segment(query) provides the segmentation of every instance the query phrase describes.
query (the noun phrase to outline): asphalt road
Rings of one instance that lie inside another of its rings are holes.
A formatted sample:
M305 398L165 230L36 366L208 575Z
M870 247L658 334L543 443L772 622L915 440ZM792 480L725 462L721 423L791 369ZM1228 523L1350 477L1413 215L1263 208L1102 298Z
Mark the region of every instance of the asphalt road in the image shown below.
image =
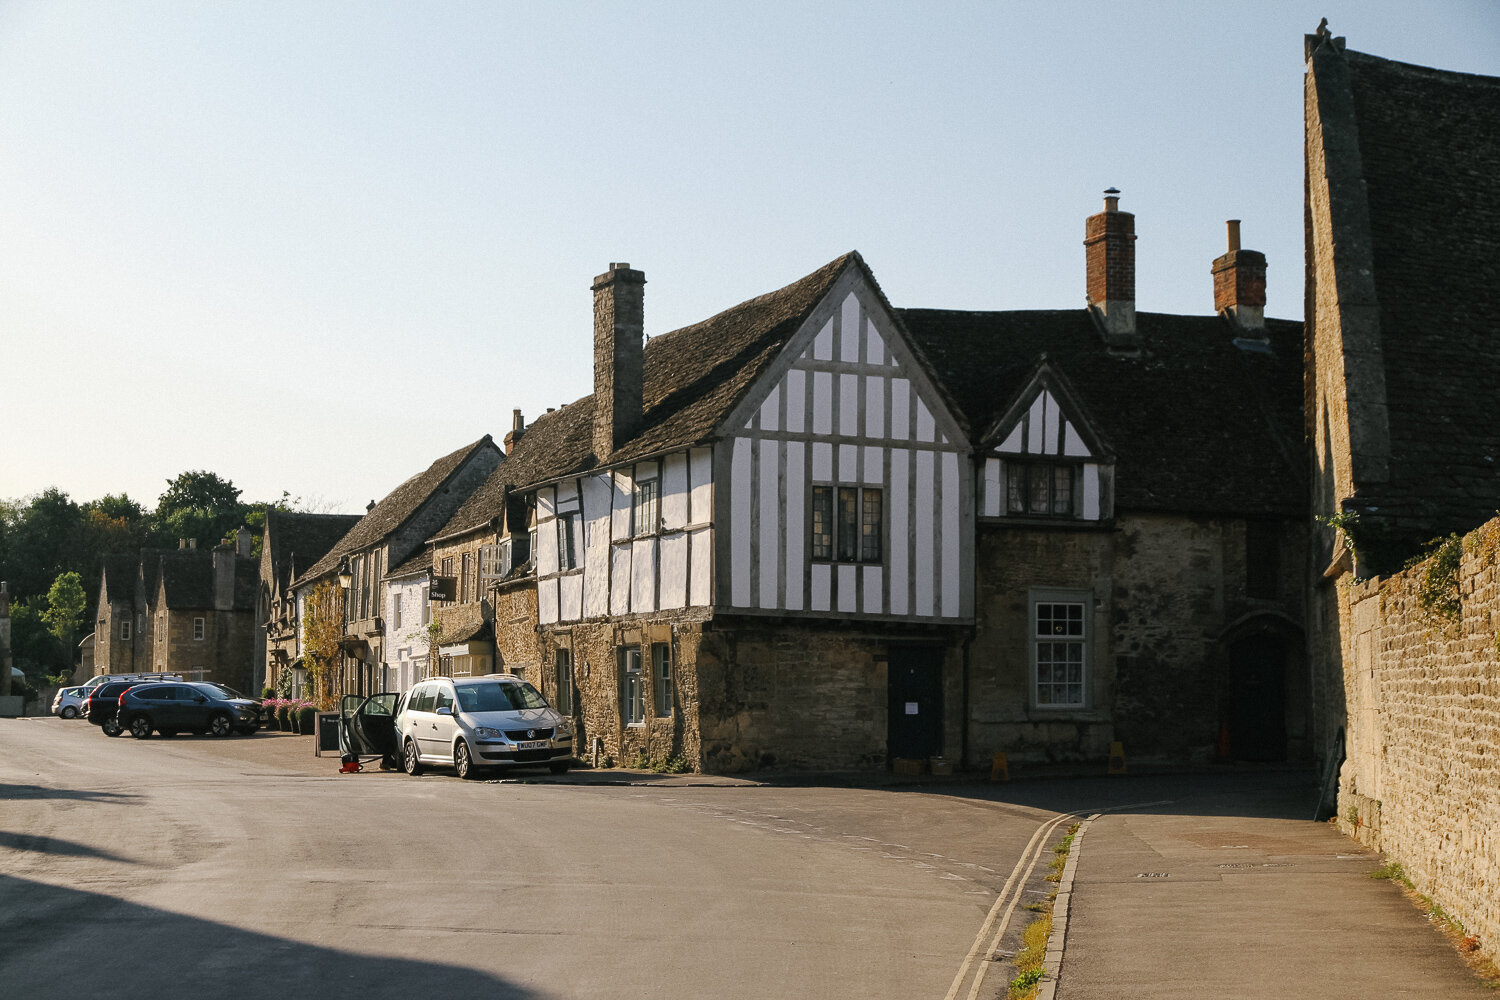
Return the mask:
M0 994L19 1000L96 995L127 997L227 997L746 998L943 998L988 959L999 897L1040 825L1058 815L1050 805L931 790L809 787L627 787L463 782L447 773L337 775L337 760L312 758L309 740L277 734L230 738L108 739L83 721L0 719ZM1038 873L1011 882L1015 902L1045 892ZM1008 968L997 963L980 996L1000 996Z

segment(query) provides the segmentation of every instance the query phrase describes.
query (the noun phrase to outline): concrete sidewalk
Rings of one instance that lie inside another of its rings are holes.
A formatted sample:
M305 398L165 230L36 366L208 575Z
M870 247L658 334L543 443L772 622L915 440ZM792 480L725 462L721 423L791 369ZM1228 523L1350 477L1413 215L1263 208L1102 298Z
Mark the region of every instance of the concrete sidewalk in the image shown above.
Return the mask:
M1326 824L1295 818L1290 810L1247 808L1209 799L1099 815L1084 825L1060 891L1058 913L1068 906L1058 977L1041 994L1061 1000L1155 1000L1215 998L1283 1000L1288 997L1347 998L1496 998L1466 967L1448 942L1392 883L1368 877L1383 860Z

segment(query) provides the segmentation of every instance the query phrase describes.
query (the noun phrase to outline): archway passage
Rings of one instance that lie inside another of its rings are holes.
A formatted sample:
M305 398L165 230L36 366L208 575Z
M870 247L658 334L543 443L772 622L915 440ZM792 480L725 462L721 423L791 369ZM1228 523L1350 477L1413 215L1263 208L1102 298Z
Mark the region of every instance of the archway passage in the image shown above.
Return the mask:
M1266 630L1235 640L1229 647L1229 675L1227 716L1231 754L1235 760L1262 762L1281 761L1287 758L1286 711L1287 644L1282 637Z

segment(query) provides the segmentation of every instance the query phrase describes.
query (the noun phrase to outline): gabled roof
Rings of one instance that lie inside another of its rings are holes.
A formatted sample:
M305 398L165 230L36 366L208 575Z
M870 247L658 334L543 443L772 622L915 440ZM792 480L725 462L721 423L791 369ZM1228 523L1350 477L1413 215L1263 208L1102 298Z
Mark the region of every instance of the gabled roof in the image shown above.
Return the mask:
M479 440L437 460L425 470L402 483L371 510L295 582L300 583L331 573L343 556L378 544L400 528L464 466L470 458L486 448L497 448L489 434Z
M1389 476L1387 482L1355 482L1361 515L1389 519L1394 541L1412 553L1420 542L1435 535L1469 530L1492 516L1500 502L1500 421L1494 416L1494 396L1500 377L1500 202L1494 189L1500 173L1500 78L1437 70L1342 50L1342 40L1311 40L1311 95L1324 125L1355 136L1358 144L1330 143L1323 151L1329 178L1350 171L1359 182L1339 188L1332 224L1336 230L1349 216L1368 211L1369 244L1332 239L1332 252L1339 265L1372 275L1389 432Z
M433 567L433 554L431 549L424 546L417 551L413 556L386 574L384 580L390 580L424 574Z
M301 570L309 567L324 555L362 519L359 515L308 513L284 510L269 506L266 513L265 534L271 561L278 581L284 585L294 578L293 562L299 563Z
M216 606L214 563L214 551L207 549L177 549L162 551L155 559L167 608L171 610L214 610ZM235 555L232 549L224 549L225 555L234 560L234 580L231 611L251 611L255 608L259 579L259 566L255 559Z
M139 555L114 554L104 556L102 572L105 600L111 603L119 602L128 604L134 601L134 588L139 568Z
M1232 328L1221 318L1137 313L1137 327L1143 346L1138 357L1109 352L1087 310L976 312L900 308L899 317L961 409L974 435L984 436L1032 380L1043 358L1064 374L1075 396L1115 456L1115 507L1119 510L1297 515L1305 511L1301 403L1301 326L1296 322L1267 320L1268 351L1237 348Z

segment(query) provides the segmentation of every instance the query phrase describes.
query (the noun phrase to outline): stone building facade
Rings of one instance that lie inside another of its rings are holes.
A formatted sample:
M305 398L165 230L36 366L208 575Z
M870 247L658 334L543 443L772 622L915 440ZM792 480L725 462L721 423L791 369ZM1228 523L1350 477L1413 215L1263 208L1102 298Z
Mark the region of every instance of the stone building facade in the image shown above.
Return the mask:
M292 582L326 553L359 519L357 515L317 514L288 511L268 506L262 538L259 594L257 606L257 617L261 655L259 666L260 684L265 687L300 694L305 681L298 644L299 618Z

